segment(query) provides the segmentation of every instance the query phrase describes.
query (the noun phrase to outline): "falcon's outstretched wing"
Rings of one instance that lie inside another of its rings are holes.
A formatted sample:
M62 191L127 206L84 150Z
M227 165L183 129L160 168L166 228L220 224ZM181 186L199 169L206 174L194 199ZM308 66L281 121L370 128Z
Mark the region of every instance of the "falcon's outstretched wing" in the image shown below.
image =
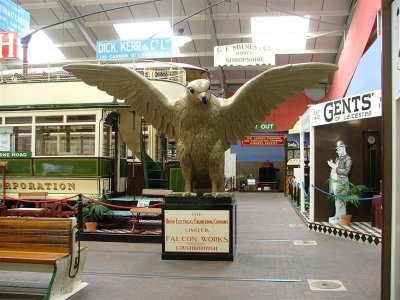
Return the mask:
M234 144L245 135L254 130L255 126L279 104L301 92L306 88L314 85L326 78L337 69L337 65L320 63L305 63L301 64L288 65L272 68L255 77L238 89L234 96L231 97L232 102L228 105L220 108L222 119L220 125L224 133L223 141L228 145Z
M72 64L62 67L67 71L79 78L89 85L94 86L112 96L125 101L134 111L145 118L146 122L152 124L155 128L168 134L168 136L175 136L175 132L173 124L175 117L174 106L172 101L151 84L148 80L138 73L126 67L118 65L103 65L81 64Z

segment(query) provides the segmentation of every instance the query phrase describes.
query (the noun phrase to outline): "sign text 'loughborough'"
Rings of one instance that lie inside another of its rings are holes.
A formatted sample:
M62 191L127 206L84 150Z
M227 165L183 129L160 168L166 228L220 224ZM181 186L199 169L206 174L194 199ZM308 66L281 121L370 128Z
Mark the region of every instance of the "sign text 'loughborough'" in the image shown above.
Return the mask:
M378 90L362 94L352 96L348 96L341 99L334 100L311 106L310 122L311 126L316 126L341 122L361 119L382 116L381 90Z

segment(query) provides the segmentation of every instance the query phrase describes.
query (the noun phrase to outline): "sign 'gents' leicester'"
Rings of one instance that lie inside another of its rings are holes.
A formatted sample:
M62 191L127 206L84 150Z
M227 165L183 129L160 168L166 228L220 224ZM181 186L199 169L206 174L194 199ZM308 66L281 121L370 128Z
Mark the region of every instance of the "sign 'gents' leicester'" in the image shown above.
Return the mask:
M377 90L372 92L351 96L311 106L311 126L316 126L341 122L361 119L381 116L382 112L381 99L381 91Z

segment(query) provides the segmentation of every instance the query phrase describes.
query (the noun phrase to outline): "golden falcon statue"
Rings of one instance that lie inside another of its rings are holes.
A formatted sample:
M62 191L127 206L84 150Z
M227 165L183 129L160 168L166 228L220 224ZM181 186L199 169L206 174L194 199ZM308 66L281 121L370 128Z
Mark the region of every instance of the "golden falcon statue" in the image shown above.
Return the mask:
M82 80L89 85L94 86L112 96L125 101L138 114L160 131L166 133L168 137L177 139L177 153L185 182L185 193L211 192L213 194L224 191L224 152L239 139L252 131L258 123L262 120L279 104L326 78L337 69L336 65L320 63L307 63L275 67L261 73L241 86L231 98L228 105L222 105L220 100L210 93L210 82L206 79L199 79L189 82L186 93L177 99L170 99L153 86L146 78L129 68L121 65L107 65L73 64L64 66L64 69Z

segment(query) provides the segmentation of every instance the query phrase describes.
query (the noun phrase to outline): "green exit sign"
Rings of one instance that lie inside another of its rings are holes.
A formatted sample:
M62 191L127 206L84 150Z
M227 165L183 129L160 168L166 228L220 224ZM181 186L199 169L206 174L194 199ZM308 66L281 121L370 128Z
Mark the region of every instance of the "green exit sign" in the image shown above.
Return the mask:
M275 123L262 123L257 125L256 124L255 130L258 131L266 131L275 130Z

